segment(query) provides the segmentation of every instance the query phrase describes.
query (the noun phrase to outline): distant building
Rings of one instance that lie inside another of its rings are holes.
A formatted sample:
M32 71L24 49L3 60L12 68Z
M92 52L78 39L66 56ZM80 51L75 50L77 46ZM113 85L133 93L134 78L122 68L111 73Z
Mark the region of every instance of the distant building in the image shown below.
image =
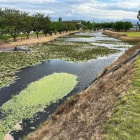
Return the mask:
M76 23L81 25L82 20L72 20L72 22Z

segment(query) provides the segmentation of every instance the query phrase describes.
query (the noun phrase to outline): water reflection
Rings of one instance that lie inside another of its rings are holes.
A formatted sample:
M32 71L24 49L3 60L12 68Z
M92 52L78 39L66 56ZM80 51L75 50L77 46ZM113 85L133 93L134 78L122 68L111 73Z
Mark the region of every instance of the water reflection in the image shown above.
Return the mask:
M88 38L83 38L85 37L79 38L66 38L65 41L75 41L90 42L94 42L98 40L106 40L117 41L121 41L119 40L114 38L108 37L104 35L100 32L97 32L93 33L76 33L75 35L79 36L77 35L81 36L79 35L88 36L90 37Z

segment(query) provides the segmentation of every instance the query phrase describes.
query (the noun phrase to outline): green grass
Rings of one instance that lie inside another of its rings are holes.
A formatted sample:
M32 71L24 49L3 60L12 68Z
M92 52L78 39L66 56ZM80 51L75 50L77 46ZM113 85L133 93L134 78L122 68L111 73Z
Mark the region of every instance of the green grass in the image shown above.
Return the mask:
M5 41L3 42L7 42L9 38L10 40L11 36L7 36L9 35L5 36L0 36L0 40Z
M104 140L140 140L140 55L135 62L134 64L134 68L135 72L132 82L132 87L128 90L127 95L123 96L119 102L113 113L113 115L111 118L104 127Z
M0 40L5 41L3 42L8 42L9 39L13 39L14 38L10 35L3 35L5 36L0 36ZM19 38L24 38L25 37L26 39L27 35L25 34L20 34L16 37ZM29 35L29 37L34 36L36 36L36 33L33 33ZM43 35L43 33L39 33L39 35Z
M140 32L121 32L124 33L131 37L140 37Z
M77 82L77 76L65 73L54 73L54 74L44 77L38 81L31 83L26 89L22 91L17 95L5 103L0 107L0 113L1 111L0 118L0 140L2 140L5 134L14 128L13 127L13 126L20 122L23 119L27 119L32 118L34 114L40 111L50 104L57 101L57 100L62 98L65 96L76 86Z

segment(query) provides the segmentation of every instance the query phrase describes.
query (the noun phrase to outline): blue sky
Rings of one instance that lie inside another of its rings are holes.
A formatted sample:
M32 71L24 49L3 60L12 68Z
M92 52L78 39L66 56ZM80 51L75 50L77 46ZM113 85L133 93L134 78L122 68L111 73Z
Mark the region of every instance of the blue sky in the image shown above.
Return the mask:
M38 13L36 12L43 13L46 15L50 15L51 19L54 20L58 20L59 17L62 17L62 20L83 20L99 22L106 22L124 20L131 21L135 23L137 21L137 14L140 9L140 0L0 0L0 8L10 8L19 9L19 10L28 12L31 14Z

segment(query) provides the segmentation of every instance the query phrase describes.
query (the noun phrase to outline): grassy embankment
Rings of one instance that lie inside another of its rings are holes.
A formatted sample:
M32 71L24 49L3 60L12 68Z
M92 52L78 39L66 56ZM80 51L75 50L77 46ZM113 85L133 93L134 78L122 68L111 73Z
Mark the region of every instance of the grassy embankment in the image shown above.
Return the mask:
M107 36L119 39L127 42L131 42L135 44L136 43L140 41L140 35L139 37L140 32L115 32L107 30L103 31L103 34L107 35Z
M139 56L134 63L134 73L132 79L131 85L130 87L124 96L122 96L113 111L113 115L105 125L103 129L104 131L103 139L106 140L139 140L140 136L140 56ZM137 46L131 48L115 62L112 66L118 64L120 60L122 60L130 56L138 49L140 49L140 44L135 45ZM127 38L127 41L132 41L133 38L137 40L138 41L140 41L140 32L123 32L123 34L125 34L130 38Z
M104 133L105 133L103 138L106 140L139 140L140 138L140 56L139 56L134 63L134 73L131 86L125 95L122 97L121 98L114 110L112 116L104 127Z
M132 32L128 31L130 32L121 32L123 33L130 37L140 37L140 32Z

